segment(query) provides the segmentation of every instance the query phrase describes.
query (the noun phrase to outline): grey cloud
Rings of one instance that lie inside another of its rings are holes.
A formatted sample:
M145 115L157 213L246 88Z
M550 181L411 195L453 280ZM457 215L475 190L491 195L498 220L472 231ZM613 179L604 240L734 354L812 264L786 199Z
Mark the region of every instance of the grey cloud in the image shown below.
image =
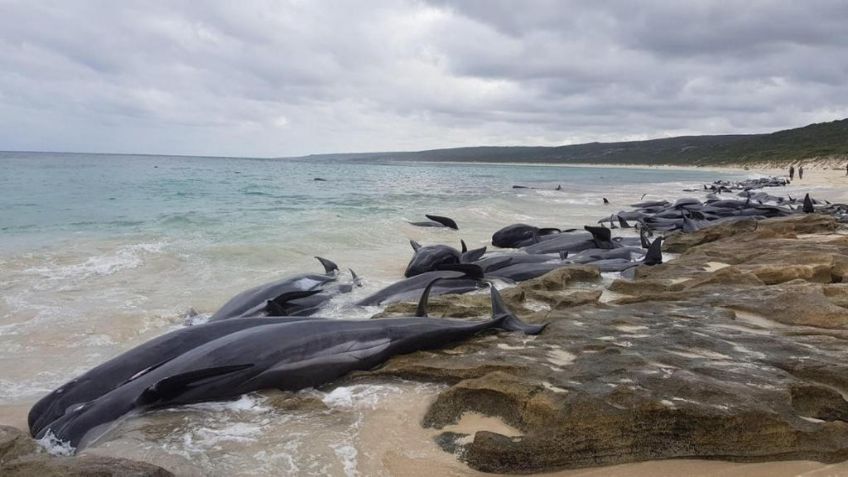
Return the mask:
M66 150L274 156L327 152L414 149L492 144L557 144L597 140L633 139L678 134L763 131L848 116L848 28L848 4L842 1L784 2L780 1L606 2L543 0L514 1L498 0L458 1L377 0L372 2L266 1L80 1L76 2L0 0L0 149Z

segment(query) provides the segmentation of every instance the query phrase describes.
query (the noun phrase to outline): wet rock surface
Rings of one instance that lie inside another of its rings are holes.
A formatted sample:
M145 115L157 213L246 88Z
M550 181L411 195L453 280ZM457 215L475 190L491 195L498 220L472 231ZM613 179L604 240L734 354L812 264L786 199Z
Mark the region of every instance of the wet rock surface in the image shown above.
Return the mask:
M7 426L0 426L0 466L19 457L37 452L38 446L25 432L13 427Z
M112 477L169 477L173 474L154 464L113 457L106 457L91 455L84 455L72 457L53 457L43 454L38 455L29 455L13 461L0 468L0 474L6 477L30 476L49 477L88 477L93 476Z
M655 267L640 266L632 281L618 280L609 287L618 296L611 303L600 303L601 283L595 289L575 288L575 280L561 278L577 272L564 268L511 289L503 295L524 321L550 323L542 335L490 334L444 349L395 357L381 368L359 376L393 376L452 384L431 404L422 425L438 429L457 423L467 412L495 416L522 432L518 437L482 431L467 435L444 431L436 440L442 448L457 455L475 469L491 472L534 472L673 458L708 458L742 462L796 459L836 462L848 459L848 342L848 286L845 282L848 241L832 218L810 215L760 221L726 223L690 234L693 238L669 239L681 257ZM450 296L436 299L430 316L486 316L489 311L476 296ZM592 275L591 266L579 272Z
M0 475L5 477L22 476L58 477L63 476L105 476L152 477L169 477L173 474L154 464L113 457L90 455L83 455L71 457L58 457L52 456L43 451L40 446L23 431L9 426L0 426Z

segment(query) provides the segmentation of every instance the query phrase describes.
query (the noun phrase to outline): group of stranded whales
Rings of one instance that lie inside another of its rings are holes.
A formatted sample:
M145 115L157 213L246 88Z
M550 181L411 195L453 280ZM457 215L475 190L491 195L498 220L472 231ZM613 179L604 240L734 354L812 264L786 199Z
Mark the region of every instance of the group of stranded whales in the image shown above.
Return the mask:
M402 279L354 303L358 306L375 306L394 302L420 300L414 317L373 320L346 320L312 317L335 296L351 292L362 283L351 269L351 282L341 282L337 264L317 256L326 272L293 275L241 292L221 306L206 323L185 327L148 341L96 367L56 389L32 406L28 418L31 435L63 442L78 450L100 438L118 418L139 412L199 402L232 399L249 392L273 388L293 391L326 384L354 370L369 370L398 354L441 347L491 328L538 335L545 326L525 325L504 306L494 282L514 283L535 278L567 264L590 264L605 272L632 273L638 265L651 266L662 263L662 236L672 231L692 232L710 223L749 217L755 219L801 213L824 212L848 221L848 205L815 202L808 194L802 201L752 191L777 181L761 181L764 185L750 184L737 196L721 198L722 190L707 193L706 200L688 199L639 202L632 207L580 229L513 224L494 232L490 243L499 250L467 249L464 240L460 250L447 245L423 245L411 240L413 254ZM490 288L493 317L485 322L427 318L427 301L430 296L473 292ZM455 221L446 217L427 215L436 224L458 231ZM638 228L638 236L613 237L613 228ZM719 187L733 190L734 184L723 184Z
M639 202L630 206L634 209L627 211L621 211L609 218L602 219L602 222L610 222L611 227L615 227L615 220L619 221L622 227L632 222L644 233L680 231L687 233L694 232L712 224L753 218L758 220L802 213L822 213L834 216L839 222L848 223L848 204L821 203L811 198L808 194L800 201L790 196L785 197L772 195L764 192L753 192L749 188L729 198L720 197L720 193L708 193L704 201L694 198L680 199L673 203L666 201Z
M353 371L371 369L395 355L436 348L465 339L485 330L496 329L522 332L529 335L539 334L545 325L530 325L521 321L506 308L496 289L491 287L492 316L489 321L474 321L427 318L426 310L429 291L440 279L434 279L425 289L421 297L416 316L375 320L339 320L305 317L283 317L243 318L219 321L183 328L147 342L116 357L64 385L36 403L29 415L30 432L36 437L56 439L78 450L90 445L109 430L110 424L132 413L202 402L234 399L244 394L265 389L295 391L328 383Z

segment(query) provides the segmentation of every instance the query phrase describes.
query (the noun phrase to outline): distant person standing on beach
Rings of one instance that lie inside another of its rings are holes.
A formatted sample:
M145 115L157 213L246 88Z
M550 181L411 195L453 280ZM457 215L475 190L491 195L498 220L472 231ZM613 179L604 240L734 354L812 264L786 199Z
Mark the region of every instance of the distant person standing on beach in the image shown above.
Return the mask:
M802 179L803 179L803 166L799 166L798 172L799 176L799 180Z
M848 164L846 164L846 176L848 176Z
M794 178L794 173L795 171L794 166L791 165L789 169L789 174L790 180L793 180ZM848 170L848 167L847 168Z

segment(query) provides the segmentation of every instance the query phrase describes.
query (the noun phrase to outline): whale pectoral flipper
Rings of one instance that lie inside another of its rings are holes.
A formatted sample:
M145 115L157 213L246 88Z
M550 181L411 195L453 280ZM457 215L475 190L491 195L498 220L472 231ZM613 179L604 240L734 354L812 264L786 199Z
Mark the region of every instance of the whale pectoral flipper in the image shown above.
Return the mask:
M140 371L128 378L123 384L126 384L154 370L168 362L173 358L169 358L159 362Z
M314 257L322 264L325 269L325 273L330 274L334 272L339 270L338 266L332 261L322 257L316 256Z
M148 405L158 402L170 400L183 393L199 382L212 378L219 377L241 371L253 367L253 364L242 364L200 369L175 375L165 378L144 390L138 398L137 401L139 405Z
M283 293L271 300L267 300L265 309L269 316L287 316L288 314L285 309L285 304L292 300L308 297L319 293L324 290L318 289L316 290L306 290L304 291L300 290Z

